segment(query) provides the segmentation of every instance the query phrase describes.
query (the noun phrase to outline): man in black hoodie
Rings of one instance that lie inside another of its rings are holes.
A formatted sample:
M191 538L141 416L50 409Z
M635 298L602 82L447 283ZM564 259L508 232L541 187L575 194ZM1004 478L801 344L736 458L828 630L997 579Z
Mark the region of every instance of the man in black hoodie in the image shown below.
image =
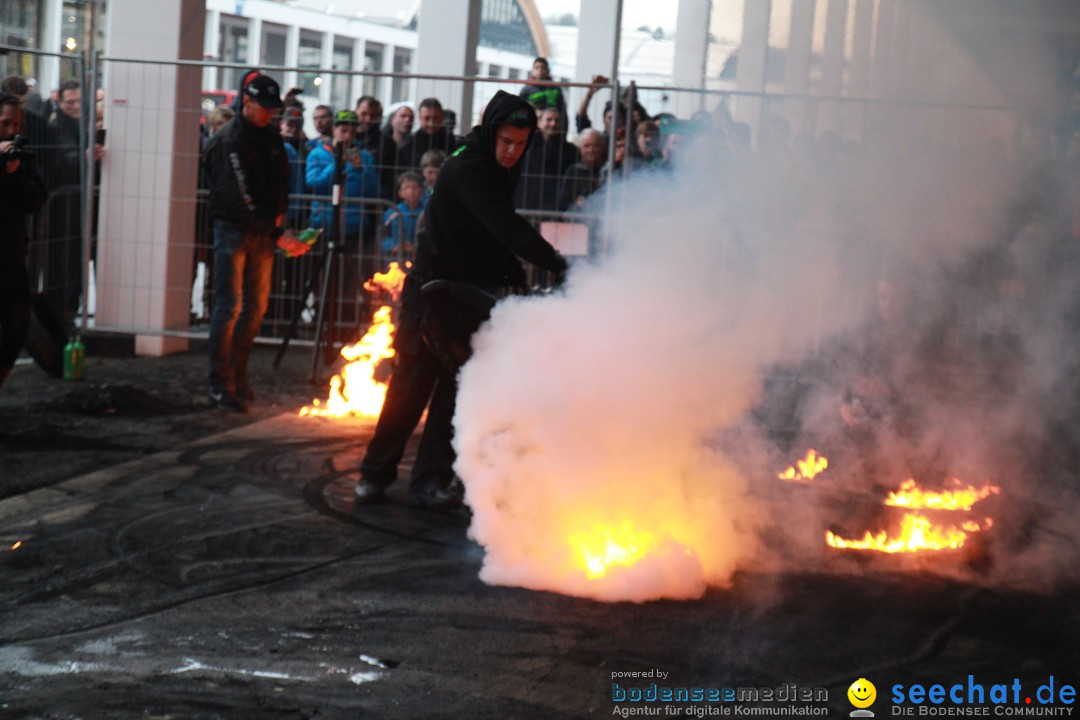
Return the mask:
M282 138L271 122L283 106L278 85L272 78L252 70L242 78L239 96L240 112L207 142L202 155L209 183L209 200L214 232L214 295L208 346L210 398L216 408L246 413L254 396L246 378L247 363L268 302L275 243L280 236L286 208L290 167Z
M425 296L421 286L433 280L454 281L498 297L508 289L525 287L526 277L519 257L560 277L566 270L566 262L514 208L514 192L520 171L519 162L535 129L535 111L521 98L499 90L486 107L481 126L475 127L442 166L426 211L426 229L418 234L417 259L403 289L402 306L395 342L398 361L375 432L360 467L360 478L355 491L357 504L381 501L388 485L395 481L407 441L427 407L428 413L408 493L409 504L422 507L453 508L461 503L462 487L454 481L453 418L456 400L458 367L447 364L422 339L425 314L449 319L469 334L487 315L460 311L446 296Z
M0 91L0 386L4 383L27 337L30 319L30 282L25 262L28 243L26 217L40 208L46 200L47 192L44 180L35 165L33 156L19 151L14 141L21 131L23 113L19 98Z

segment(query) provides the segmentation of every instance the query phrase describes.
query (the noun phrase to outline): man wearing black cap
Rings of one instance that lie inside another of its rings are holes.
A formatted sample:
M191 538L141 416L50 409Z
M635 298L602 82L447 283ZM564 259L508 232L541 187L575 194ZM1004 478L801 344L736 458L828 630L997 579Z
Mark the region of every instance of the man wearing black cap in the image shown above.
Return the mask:
M523 99L500 90L485 108L482 125L474 128L443 165L425 212L427 228L419 233L417 259L403 289L401 314L395 339L398 361L375 432L360 467L360 478L355 491L357 503L372 503L383 499L385 488L395 480L407 441L427 407L428 413L408 493L410 505L437 508L453 508L461 503L462 487L454 480L453 417L456 400L458 363L444 362L424 341L421 333L434 334L424 318L441 318L454 325L460 347L486 317L486 309L478 313L457 305L446 295L424 297L420 287L433 280L443 280L493 296L525 286L526 276L519 258L561 276L568 264L514 208L514 193L520 170L519 162L536 127L534 109Z
M28 215L35 212L45 203L47 192L44 179L36 168L33 156L20 150L15 140L20 135L24 113L18 97L0 91L0 386L6 380L27 337L30 320L30 281L25 262L28 243L26 220Z
M277 81L256 71L245 73L239 91L240 111L204 146L203 159L209 181L209 200L214 232L214 295L208 348L210 361L209 380L211 401L216 408L246 413L254 396L247 381L246 369L252 346L267 306L275 242L282 234L283 215L286 209L290 168L282 139L271 123L283 105Z

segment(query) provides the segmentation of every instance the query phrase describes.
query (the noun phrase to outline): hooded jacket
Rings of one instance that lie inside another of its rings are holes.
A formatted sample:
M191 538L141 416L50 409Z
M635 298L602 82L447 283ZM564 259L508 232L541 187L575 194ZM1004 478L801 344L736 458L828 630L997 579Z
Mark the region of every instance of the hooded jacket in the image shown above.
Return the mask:
M426 231L419 234L415 271L431 277L467 282L488 288L524 285L525 277L519 257L541 268L557 273L563 273L567 266L564 259L514 207L514 193L521 171L521 161L509 169L503 168L495 159L495 140L498 126L506 123L528 128L535 134L535 111L524 99L499 90L485 108L482 124L474 128L442 166L426 211Z
M214 218L230 221L247 232L271 235L275 232L277 218L286 212L290 167L283 141L273 122L260 129L246 122L243 117L241 91L236 102L241 104L235 116L207 142L203 150L203 161L209 182L209 207Z

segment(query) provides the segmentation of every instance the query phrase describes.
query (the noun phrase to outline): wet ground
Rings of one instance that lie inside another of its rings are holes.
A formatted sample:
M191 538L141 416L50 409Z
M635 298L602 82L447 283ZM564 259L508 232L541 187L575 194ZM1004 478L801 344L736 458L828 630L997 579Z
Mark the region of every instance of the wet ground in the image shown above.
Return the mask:
M518 589L487 586L477 579L483 550L467 539L468 512L441 513L407 508L397 486L386 505L354 509L350 476L372 431L371 422L298 419L294 412L317 394L307 382L311 351L296 347L278 372L270 367L274 348L259 348L251 369L260 399L248 417L210 411L204 398L205 358L199 351L163 358L89 356L85 381L65 384L26 364L17 367L0 398L0 718L174 718L183 720L289 718L605 718L629 708L657 716L703 717L791 707L844 717L853 710L846 689L861 676L877 685L876 716L895 715L893 685L974 684L1021 684L1016 709L1041 705L1035 692L1053 676L1055 691L1080 682L1080 595L1075 587L993 589L962 573L914 572L895 563L827 562L801 572L739 572L731 588L710 590L701 601L610 604ZM662 688L797 688L827 699L768 701L632 701L635 689Z

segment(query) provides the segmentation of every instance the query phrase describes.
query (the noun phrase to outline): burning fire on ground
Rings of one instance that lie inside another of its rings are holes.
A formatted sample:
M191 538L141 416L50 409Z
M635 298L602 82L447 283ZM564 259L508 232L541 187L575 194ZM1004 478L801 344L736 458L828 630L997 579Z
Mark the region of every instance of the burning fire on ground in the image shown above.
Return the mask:
M788 467L785 471L779 474L778 478L784 480L798 482L804 482L808 481L828 468L828 460L823 456L819 456L816 450L811 448L808 451L806 458L802 460L796 461L795 466Z
M391 305L383 305L374 315L370 328L357 343L342 348L341 355L349 361L340 374L334 375L330 382L329 396L324 404L317 399L299 411L299 416L343 417L347 415L363 417L378 417L386 395L386 383L376 379L376 370L380 363L394 356L395 352L392 346L395 328L391 318L392 310ZM400 297L406 273L397 262L392 262L386 273L377 273L363 286L370 292L388 294L392 303Z
M939 491L930 491L920 488L914 479L906 480L898 490L891 491L883 505L908 509L901 521L899 533L891 538L885 530L874 534L869 531L860 539L846 539L826 530L826 543L834 548L877 551L887 553L951 550L962 548L970 534L989 529L993 524L992 518L984 518L980 521L968 519L956 524L935 524L921 510L967 513L979 501L1000 492L1000 487L988 485L978 488L972 486L960 487L960 482L954 478L952 482L957 488Z
M964 545L970 534L989 529L993 524L992 518L984 518L980 521L968 519L956 524L935 524L923 511L969 512L976 503L990 496L1000 494L1000 486L985 485L979 488L970 485L962 486L958 479L951 478L952 488L936 491L922 489L913 478L904 481L898 489L889 492L883 504L908 510L900 521L898 533L891 537L885 530L874 533L867 531L861 539L844 538L830 531L826 530L826 542L830 547L855 550L868 550L886 553L913 552L958 549ZM828 460L810 448L805 458L778 475L779 479L794 482L806 482L822 472L828 467Z

